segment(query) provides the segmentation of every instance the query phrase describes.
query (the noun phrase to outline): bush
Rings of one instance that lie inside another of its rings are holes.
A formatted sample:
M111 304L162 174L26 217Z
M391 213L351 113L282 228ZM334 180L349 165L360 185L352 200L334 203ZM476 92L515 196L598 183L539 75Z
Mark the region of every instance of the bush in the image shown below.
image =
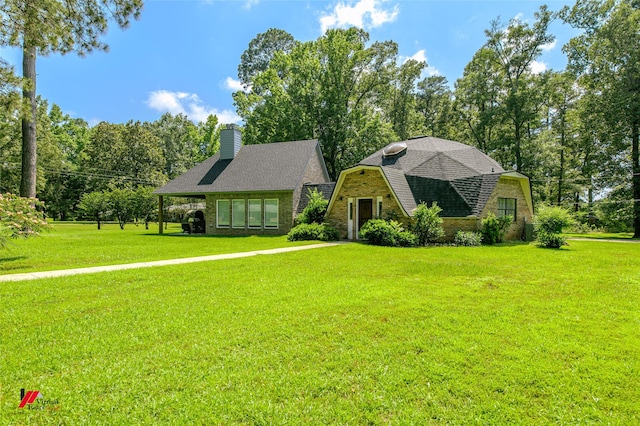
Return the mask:
M536 237L537 245L541 247L548 248L559 248L566 244L566 239L560 234L555 234L544 232L538 232Z
M479 232L465 231L458 231L454 237L454 241L455 245L460 246L480 246L482 242L482 236Z
M368 221L361 229L359 234L360 238L367 239L371 244L385 246L411 247L417 245L418 241L416 235L404 229L401 224L393 220L374 219Z
M505 234L513 221L513 217L509 215L500 217L496 217L493 213L489 213L487 217L481 221L482 231L482 243L490 245L503 242Z
M287 236L288 241L304 241L311 240L330 241L334 241L339 239L338 231L327 224L310 223L312 224L300 224L291 229Z
M309 190L307 197L309 201L307 205L301 213L296 218L296 222L299 224L309 224L314 223L319 224L323 223L325 214L328 206L328 200L324 198L322 194L314 188L313 190Z
M566 243L566 239L560 235L565 227L571 226L574 222L570 213L566 210L560 207L546 207L544 206L539 208L538 212L534 219L534 230L536 234L536 239L537 243L540 247L553 248L559 248Z
M42 231L49 229L50 225L46 221L43 214L44 204L40 201L34 198L26 198L8 193L6 194L0 194L0 249L4 248L8 243L9 239L20 238L25 238L37 235Z
M560 207L555 207L543 206L539 208L537 213L534 218L534 228L536 232L543 232L551 234L560 234L565 227L571 226L574 222L574 220L571 215L567 210Z
M435 201L430 208L424 203L420 203L414 211L414 221L413 231L418 240L418 244L422 246L433 243L444 235L444 231L442 227L443 219L439 215L442 210Z

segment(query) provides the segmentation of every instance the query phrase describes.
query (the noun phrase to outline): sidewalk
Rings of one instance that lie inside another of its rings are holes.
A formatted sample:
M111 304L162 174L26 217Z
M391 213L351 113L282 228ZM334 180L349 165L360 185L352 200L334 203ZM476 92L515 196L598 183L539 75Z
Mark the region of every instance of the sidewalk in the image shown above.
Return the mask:
M20 281L76 275L132 269L171 265L176 265L200 262L249 257L259 255L267 255L335 246L350 243L346 241L341 241L337 242L323 243L309 245L244 252L174 259L124 264L81 268L73 269L47 271L4 275L0 275L0 282Z

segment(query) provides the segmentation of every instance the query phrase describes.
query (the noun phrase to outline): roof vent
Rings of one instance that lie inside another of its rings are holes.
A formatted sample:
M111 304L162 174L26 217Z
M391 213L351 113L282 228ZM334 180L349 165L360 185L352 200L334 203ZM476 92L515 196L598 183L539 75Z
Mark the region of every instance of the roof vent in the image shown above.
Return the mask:
M406 152L407 148L407 144L404 142L396 142L390 144L383 149L383 157L385 158L396 157Z

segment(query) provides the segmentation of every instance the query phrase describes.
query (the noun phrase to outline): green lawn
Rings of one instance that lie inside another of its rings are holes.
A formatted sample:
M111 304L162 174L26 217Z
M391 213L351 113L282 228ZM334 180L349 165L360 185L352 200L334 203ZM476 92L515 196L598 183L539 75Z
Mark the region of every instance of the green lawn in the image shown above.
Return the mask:
M640 276L638 272L640 245L574 241L560 251L519 244L498 247L397 249L354 244L268 256L44 280L0 284L0 424L572 424L640 424ZM20 388L39 389L59 410L18 410ZM227 244L223 239L199 239L204 244Z
M95 224L82 224L70 222L53 222L53 229L37 238L13 241L7 250L0 251L0 275L7 274L139 262L258 250L308 244L304 242L288 243L285 236L237 237L215 237L183 234L179 224L170 224L164 235L159 235L157 224L152 223L149 230L145 230L144 226L126 225L122 231L116 223L105 224L99 232Z
M632 239L634 233L617 233L595 232L591 232L587 233L569 233L563 234L570 238L576 238L599 239L607 239L616 240L620 239L621 240Z

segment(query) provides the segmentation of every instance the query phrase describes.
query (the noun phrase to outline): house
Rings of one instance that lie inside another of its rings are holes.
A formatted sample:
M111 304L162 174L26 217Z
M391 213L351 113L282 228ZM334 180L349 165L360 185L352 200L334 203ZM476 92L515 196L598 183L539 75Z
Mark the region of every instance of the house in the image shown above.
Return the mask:
M418 137L409 140L393 143L364 159L356 166L341 172L330 200L326 216L327 223L338 229L341 238L357 239L359 230L367 220L378 217L386 219L392 218L406 225L410 224L414 209L423 202L430 206L435 202L443 209L440 215L443 219L445 238L451 240L457 230L476 231L481 228L481 219L492 213L498 216L511 215L514 220L506 235L506 239L518 239L523 235L525 224L532 222L533 206L529 178L521 173L505 170L494 160L475 148L458 142L431 137Z
M231 125L221 130L220 149L218 153L165 185L154 192L159 198L160 212L163 211L163 196L200 198L206 201L204 216L204 230L207 235L219 235L286 234L290 230L301 200L306 200L306 185L329 183L329 178L318 140L312 140L251 145L242 146L240 130Z

